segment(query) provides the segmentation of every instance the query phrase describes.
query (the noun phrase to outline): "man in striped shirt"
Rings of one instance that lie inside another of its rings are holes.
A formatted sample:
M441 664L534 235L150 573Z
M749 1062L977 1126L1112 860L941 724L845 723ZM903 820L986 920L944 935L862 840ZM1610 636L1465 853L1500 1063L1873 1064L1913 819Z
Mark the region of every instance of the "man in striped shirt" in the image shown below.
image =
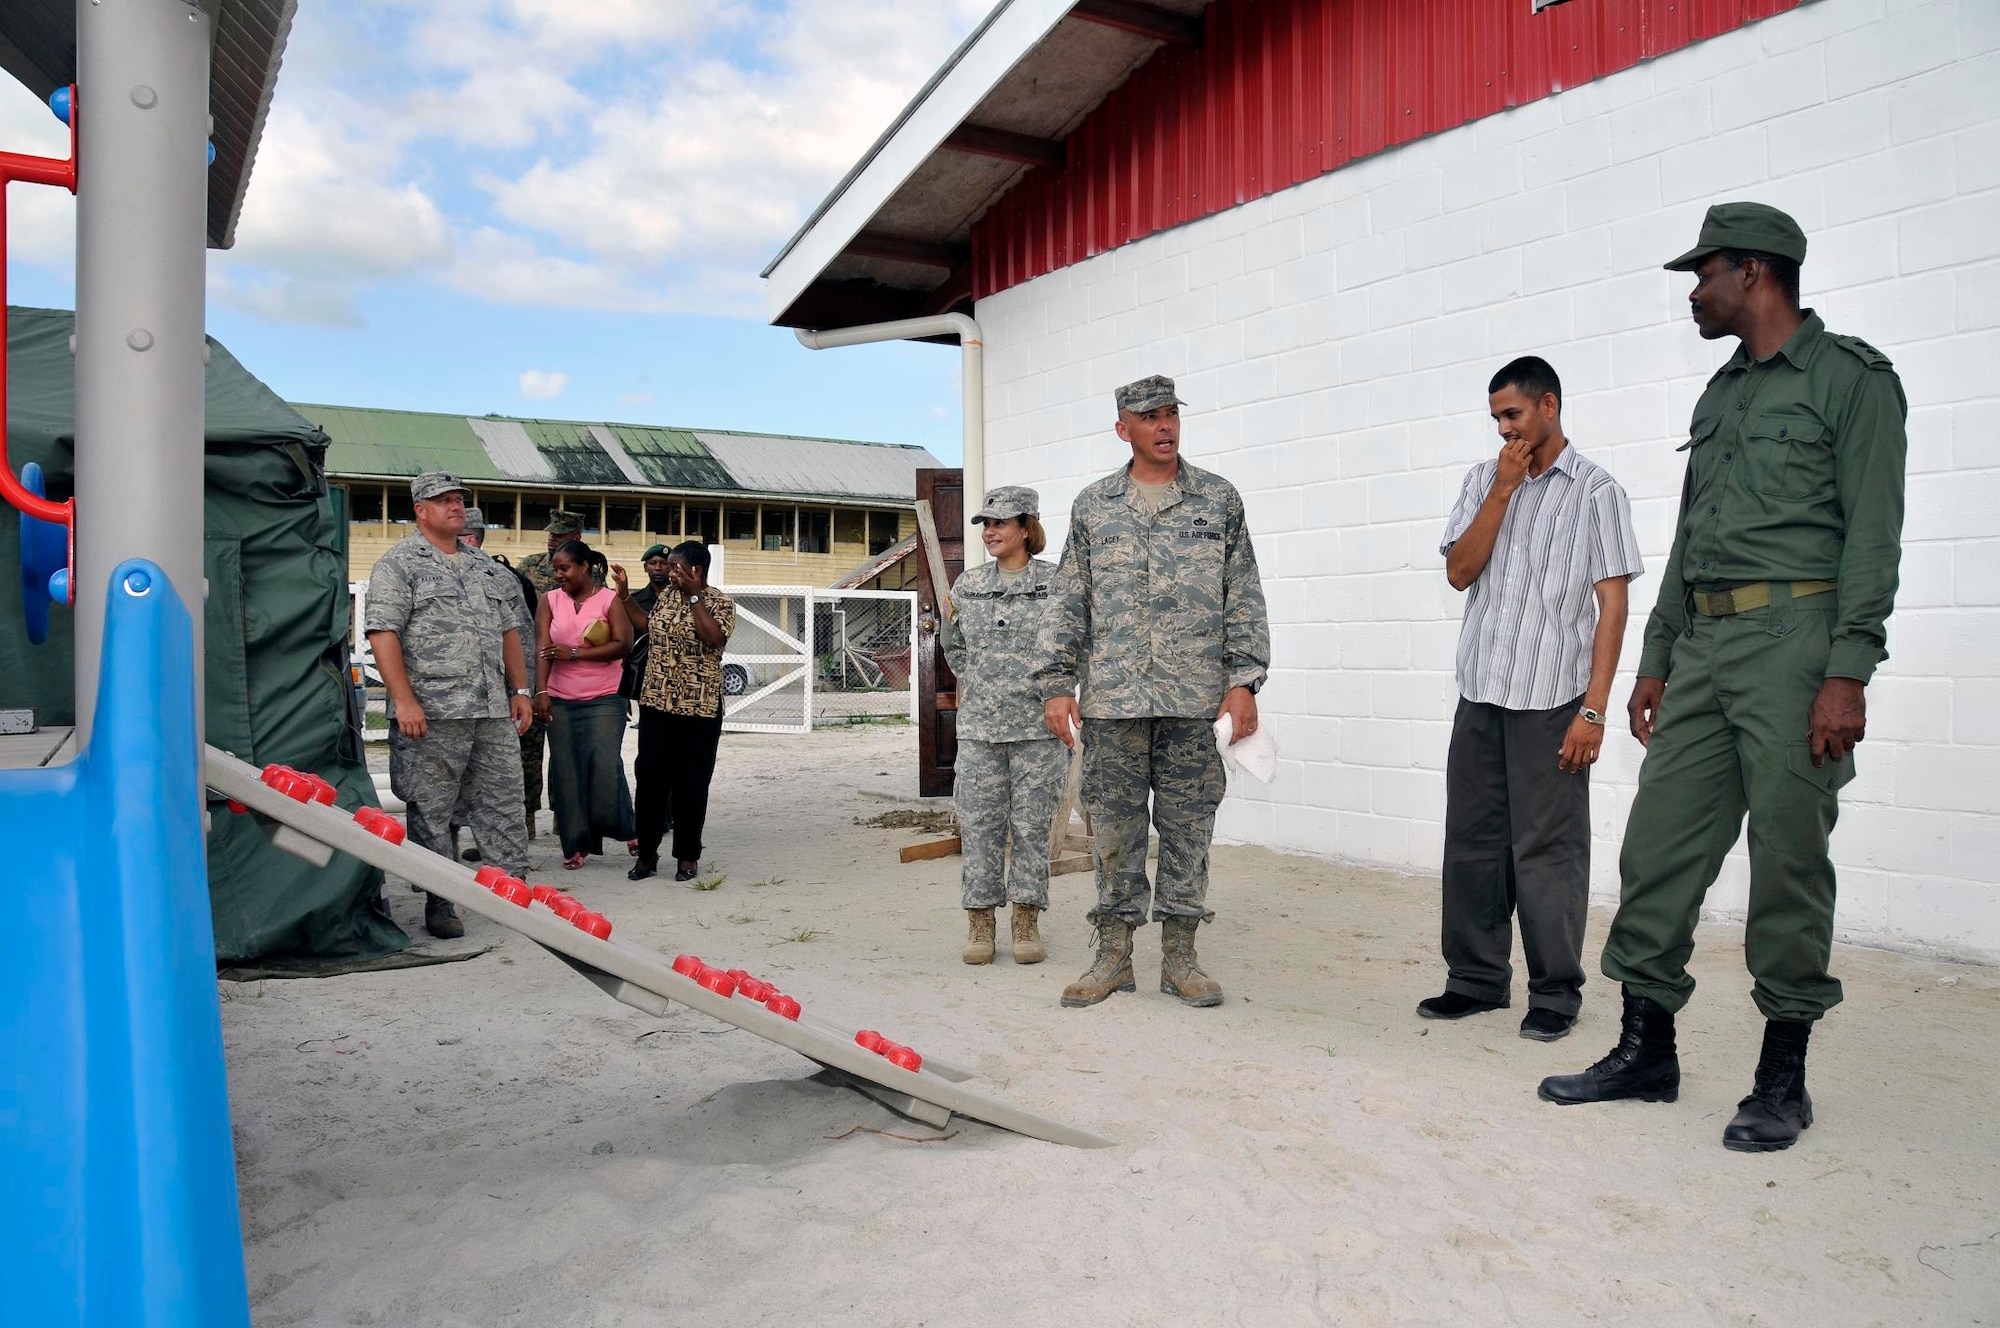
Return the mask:
M1442 883L1442 951L1450 972L1444 993L1417 1005L1422 1017L1453 1019L1510 1005L1512 917L1518 907L1530 994L1520 1036L1551 1042L1570 1033L1581 1004L1581 946L1587 908L1590 842L1588 775L1598 756L1627 614L1627 581L1643 572L1624 489L1570 445L1561 430L1559 376L1545 360L1524 356L1505 365L1489 383L1489 407L1503 444L1500 454L1467 474L1440 547L1452 587L1469 591L1457 659L1458 704L1447 762L1447 802Z

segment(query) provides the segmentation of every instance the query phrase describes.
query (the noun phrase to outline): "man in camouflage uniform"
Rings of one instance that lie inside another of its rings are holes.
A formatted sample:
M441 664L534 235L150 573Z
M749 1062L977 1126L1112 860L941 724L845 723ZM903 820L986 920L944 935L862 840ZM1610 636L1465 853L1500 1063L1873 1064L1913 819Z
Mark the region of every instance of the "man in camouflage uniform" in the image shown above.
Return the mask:
M553 552L567 541L581 538L585 520L580 513L556 509L551 513L546 529L546 550L521 557L517 567L541 595L546 595L556 588L553 564ZM547 725L531 716L530 726L521 734L520 747L523 770L524 810L527 836L531 841L536 836L536 818L542 807ZM530 652L535 649L535 636L532 629L528 638Z
M1220 1005L1222 987L1199 969L1194 943L1197 926L1214 915L1205 907L1210 840L1226 780L1212 725L1226 713L1238 741L1258 727L1256 699L1269 664L1269 630L1261 584L1241 496L1225 479L1190 465L1179 456L1180 406L1172 379L1154 375L1116 389L1117 435L1131 447L1132 461L1084 489L1074 502L1037 675L1049 730L1067 743L1080 716L1084 755L1081 796L1091 816L1097 851L1097 961L1061 996L1064 1006L1087 1006L1136 987L1131 964L1133 930L1150 918L1163 924L1161 989L1193 1006ZM1157 888L1146 877L1148 793L1160 842Z
M1627 708L1633 734L1647 748L1620 858L1621 899L1603 950L1603 973L1624 987L1624 1030L1617 1047L1583 1073L1544 1079L1539 1096L1563 1104L1630 1098L1674 1102L1680 1078L1673 1020L1696 985L1686 971L1701 903L1748 816L1751 881L1743 949L1766 1030L1752 1090L1722 1134L1725 1147L1741 1152L1786 1149L1814 1119L1803 1071L1811 1028L1843 995L1829 968L1837 886L1827 848L1841 788L1856 774L1852 749L1865 735L1864 687L1882 658L1898 579L1906 449L1906 399L1889 359L1861 340L1828 332L1816 313L1799 305L1799 272L1808 241L1792 217L1764 204L1736 202L1710 207L1694 248L1665 266L1697 277L1688 299L1701 337L1740 339L1695 405L1675 536Z
M949 590L951 606L940 640L958 684L954 800L961 832L962 906L969 914L969 937L961 957L968 964L989 964L995 956L995 908L1011 901L1012 956L1017 964L1041 963L1047 955L1038 930L1038 914L1047 908L1051 837L1055 810L1066 783L1069 764L1066 749L1044 729L1042 698L1034 676L1056 566L1035 556L1044 546L1037 492L1023 486L1004 486L987 492L973 523L981 526L990 560L962 574Z
M522 589L525 579L500 557L488 554L494 574L514 584L521 607L517 628L522 648L524 676L532 693L536 685L537 667L535 609ZM469 548L482 551L486 528L481 509L469 506L465 511L467 525L460 541ZM457 849L459 830L469 822L469 810L462 804L452 817L451 833L453 848ZM461 857L466 861L479 861L482 853L476 846L465 850Z
M526 874L529 860L515 793L520 786L520 750L516 738L532 717L518 625L521 609L520 589L481 552L462 545L467 488L450 472L429 472L411 480L417 528L381 557L370 575L365 628L389 697L392 790L406 803L409 834L416 843L449 857L451 815L462 803L482 848L512 875ZM463 925L449 901L428 896L425 927L436 937L462 936Z

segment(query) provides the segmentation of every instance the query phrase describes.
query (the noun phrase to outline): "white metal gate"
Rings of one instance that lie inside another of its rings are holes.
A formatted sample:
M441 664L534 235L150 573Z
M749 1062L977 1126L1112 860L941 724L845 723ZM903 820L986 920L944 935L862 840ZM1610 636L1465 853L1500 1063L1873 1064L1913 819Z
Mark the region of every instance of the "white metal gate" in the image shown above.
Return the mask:
M761 732L806 732L819 725L883 718L913 719L915 700L910 664L915 646L915 596L913 592L841 590L785 586L745 586L727 590L737 605L737 622L724 655L725 730Z

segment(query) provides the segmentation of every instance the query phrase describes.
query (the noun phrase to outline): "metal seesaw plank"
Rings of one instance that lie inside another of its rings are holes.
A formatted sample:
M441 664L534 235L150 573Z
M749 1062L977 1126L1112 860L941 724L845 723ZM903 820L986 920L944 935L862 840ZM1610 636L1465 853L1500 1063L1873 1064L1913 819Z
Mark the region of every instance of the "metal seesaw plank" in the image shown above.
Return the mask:
M922 1070L907 1071L854 1043L853 1032L816 1018L786 1019L743 997L722 997L673 970L662 958L615 938L598 940L541 907L524 908L493 895L475 880L473 871L413 844L394 845L366 830L341 808L297 801L263 784L259 770L212 745L205 748L204 780L218 793L329 846L380 867L481 916L528 937L559 956L622 1002L657 1014L654 1002L670 999L783 1046L824 1065L920 1103L1045 1141L1080 1147L1110 1147L1109 1139L987 1097L964 1086L970 1072L926 1058Z

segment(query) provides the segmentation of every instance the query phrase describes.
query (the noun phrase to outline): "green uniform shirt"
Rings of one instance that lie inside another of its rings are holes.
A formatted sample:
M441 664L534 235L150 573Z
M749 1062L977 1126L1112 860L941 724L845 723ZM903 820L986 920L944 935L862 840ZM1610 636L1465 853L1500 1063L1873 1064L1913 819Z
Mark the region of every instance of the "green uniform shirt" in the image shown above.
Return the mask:
M1673 545L1638 666L1640 676L1668 679L1674 639L1687 628L1691 589L1708 590L1759 582L1836 581L1837 607L1826 674L1867 682L1885 654L1885 627L1897 587L1904 494L1906 399L1889 359L1859 339L1829 333L1817 314L1808 309L1802 326L1771 357L1755 362L1742 345L1710 380L1692 415L1688 461Z

